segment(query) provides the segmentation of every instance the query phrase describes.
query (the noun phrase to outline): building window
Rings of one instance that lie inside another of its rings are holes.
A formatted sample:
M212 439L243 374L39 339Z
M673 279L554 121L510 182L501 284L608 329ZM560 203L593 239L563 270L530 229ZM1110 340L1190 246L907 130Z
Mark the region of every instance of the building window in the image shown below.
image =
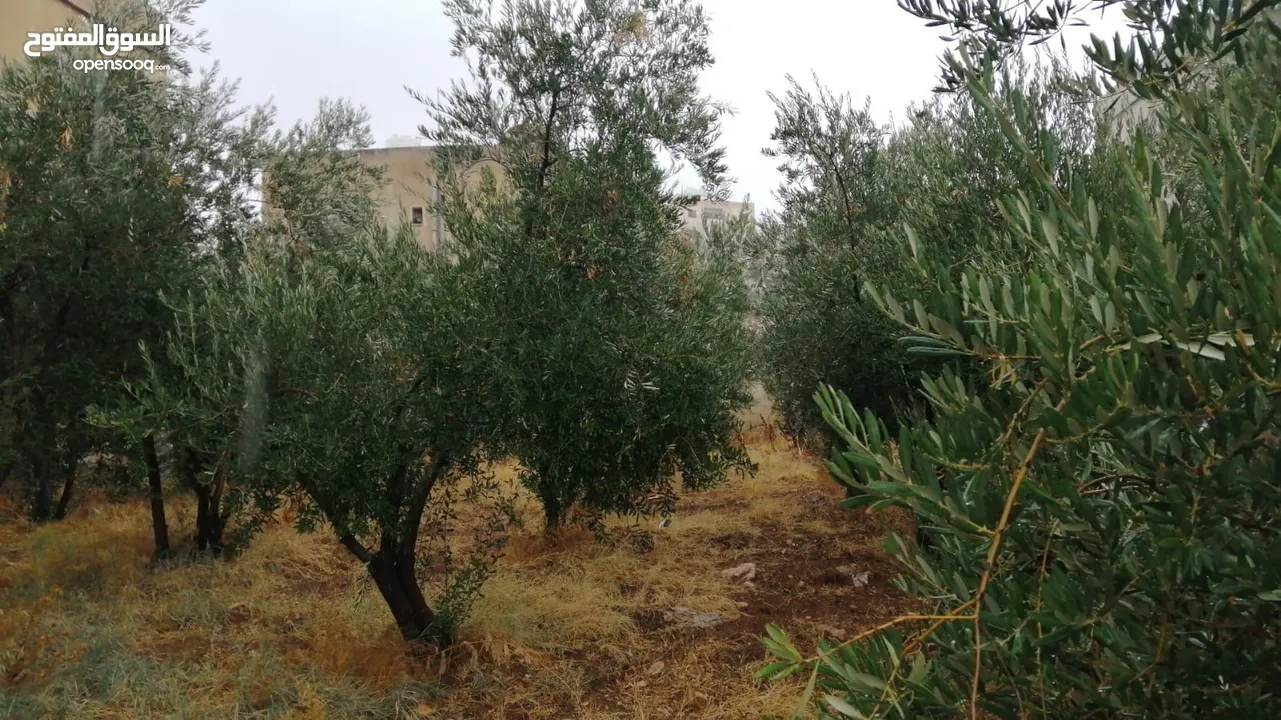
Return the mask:
M411 221L412 225L417 226L423 225L424 221L424 211L422 207L413 207L411 210Z
M693 218L697 217L697 211L693 208L689 208L687 211L688 217Z
M720 209L708 208L703 210L702 217L705 219L723 219L724 215L723 211Z

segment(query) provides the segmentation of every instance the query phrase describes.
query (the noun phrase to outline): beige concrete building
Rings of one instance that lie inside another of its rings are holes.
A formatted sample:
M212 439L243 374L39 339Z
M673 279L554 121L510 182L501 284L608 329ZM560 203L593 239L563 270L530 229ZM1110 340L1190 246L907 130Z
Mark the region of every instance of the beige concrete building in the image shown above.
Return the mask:
M441 188L432 163L433 147L422 145L416 137L392 136L383 147L359 150L362 161L385 167L387 183L375 192L381 219L391 229L407 223L421 246L431 250L436 250L449 235L443 219L432 212L432 205L441 199ZM695 191L681 193L694 201L684 212L684 230L692 235L702 234L711 224L732 219L744 214L755 220L754 206L745 199L741 202L710 200ZM482 167L488 167L501 182L503 177L501 165L486 162ZM468 180L469 185L479 181L482 166L478 166Z
M23 47L29 41L28 32L51 32L54 28L75 26L82 29L89 24L91 1L87 0L0 0L0 63L25 58Z
M449 235L443 218L432 212L433 204L443 199L442 187L433 164L433 147L420 144L416 138L393 136L384 147L364 149L357 152L366 164L384 166L386 183L375 192L382 222L394 230L404 223L408 224L419 244L430 250L436 250ZM493 162L486 162L478 165L470 171L465 179L470 188L480 184L485 168L492 172L500 184L504 177L501 166Z
M420 243L430 249L436 249L447 235L443 220L431 212L432 203L440 199L440 191L434 169L431 165L432 149L407 136L394 136L382 147L359 151L366 163L385 166L388 183L376 193L381 217L389 227L396 227L402 222L409 223ZM691 234L701 234L712 224L736 218L744 214L755 221L754 205L748 201L724 201L709 199L696 190L683 192L693 202L684 211L683 230ZM487 163L492 171L501 179L501 167L493 163Z
M737 218L745 214L755 223L755 213L754 206L747 197L742 201L725 201L710 199L697 191L685 191L684 195L694 201L685 210L683 230L692 234L703 233L712 224Z
M387 184L375 191L382 222L394 230L404 223L408 223L418 243L429 250L436 250L447 236L443 219L431 211L432 203L441 199L441 190L435 170L432 166L432 148L413 145L396 146L389 143L388 147L367 149L359 151L362 160L367 164L385 166Z

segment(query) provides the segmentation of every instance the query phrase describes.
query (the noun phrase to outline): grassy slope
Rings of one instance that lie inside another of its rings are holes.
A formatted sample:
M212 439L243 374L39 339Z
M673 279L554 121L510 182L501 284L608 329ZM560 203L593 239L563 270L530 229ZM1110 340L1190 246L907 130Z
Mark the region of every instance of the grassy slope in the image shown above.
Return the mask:
M748 718L789 713L799 688L792 684L757 686L750 676L765 660L757 640L767 622L779 622L794 633L805 651L820 633L845 634L891 617L907 603L888 583L894 567L877 548L886 528L905 528L903 516L839 510L839 493L818 464L758 430L747 438L760 468L756 478L685 496L669 528L655 531L655 547L647 553L622 542L610 547L573 533L549 543L534 526L518 534L461 634L463 642L446 656L412 660L395 634L388 614L357 563L326 534L298 535L284 522L268 528L241 557L229 562L191 562L149 570L150 533L146 503L87 502L66 522L36 529L0 508L0 717L367 718ZM722 613L729 621L710 630L672 626L663 615L673 605ZM746 561L758 563L755 587L727 583L719 571ZM845 563L871 571L871 584L860 588L838 583L832 568ZM191 536L190 509L173 502L175 539Z

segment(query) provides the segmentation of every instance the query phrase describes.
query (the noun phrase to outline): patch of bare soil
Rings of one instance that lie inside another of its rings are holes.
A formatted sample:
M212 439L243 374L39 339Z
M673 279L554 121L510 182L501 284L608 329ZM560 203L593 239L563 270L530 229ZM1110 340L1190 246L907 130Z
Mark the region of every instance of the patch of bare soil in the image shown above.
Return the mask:
M736 646L735 659L764 660L764 650L757 641L768 623L785 627L799 647L811 647L821 637L840 639L896 616L912 607L912 601L893 586L891 580L899 572L898 563L868 542L880 538L878 530L889 529L894 518L869 516L857 511L834 509L827 514L836 534L822 534L775 524L765 525L760 536L765 542L736 551L734 561L755 563L755 578L732 596L740 606L741 617L715 629L720 637L746 643Z
M671 594L637 576L618 580L616 609L625 614L634 635L566 648L536 662L483 670L488 682L498 682L506 691L502 700L491 696L449 706L460 717L546 718L624 718L643 717L722 718L760 717L762 713L785 715L794 704L798 689L788 684L772 687L755 683L751 675L768 660L760 640L768 623L783 626L802 651L813 651L819 638L844 639L913 608L916 604L892 585L898 564L879 548L887 532L911 533L915 530L907 514L893 509L876 513L840 508L841 492L812 459L789 450L764 452L764 476L785 468L789 472L740 484L683 497L671 535L657 537L655 555L675 553L686 560L687 582L717 582L727 607L714 612L675 604ZM548 687L511 678L521 672L556 674L565 684L546 695ZM772 468L769 462L785 455L784 467ZM520 697L542 696L542 701L521 704Z
M759 641L769 623L784 627L800 649L812 648L820 638L842 639L912 609L913 602L890 583L898 570L896 561L871 545L906 518L892 510L877 515L831 507L815 519L830 526L835 533L820 533L779 523L765 523L758 534L729 533L711 538L711 542L726 551L727 568L753 563L755 576L738 587L731 595L738 607L738 616L709 628L697 629L676 625L660 609L652 608L632 614L639 630L660 647L635 665L651 669L660 664L712 648L708 670L723 677L722 682L732 684L747 670L754 670L768 658ZM625 672L610 678L597 678L588 695L589 701L619 712L627 709L626 696L619 685L638 683ZM718 685L705 675L701 680L712 690ZM684 689L672 686L670 692L678 696Z

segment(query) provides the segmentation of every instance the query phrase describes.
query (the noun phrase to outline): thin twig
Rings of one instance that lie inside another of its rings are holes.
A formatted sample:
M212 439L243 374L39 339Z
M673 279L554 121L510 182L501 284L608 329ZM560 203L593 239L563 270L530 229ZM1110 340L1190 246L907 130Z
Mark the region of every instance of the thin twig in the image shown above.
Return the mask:
M987 555L984 570L974 597L975 609L974 613L975 633L975 660L974 675L972 679L970 703L970 717L974 720L978 718L978 699L979 677L981 666L981 644L979 634L981 630L981 603L991 578L1004 533L1010 525L1010 519L1022 485L1030 470L1031 464L1043 445L1047 430L1043 427L1037 433L1015 476L1010 490L1006 497L1000 520L992 535L992 542ZM1065 397L1058 405L1056 409L1061 410L1068 401Z
M1132 678L1132 681L1136 681L1150 673L1161 663L1168 632L1169 618L1168 613L1162 617L1162 622L1160 634L1156 651L1153 661L1143 670ZM1151 691L1151 687L1155 680L1155 675L1149 679L1149 691Z
M952 612L944 615L926 615L914 614L899 616L860 633L845 641L803 661L806 664L823 661L835 652L892 627L909 622L928 621L938 621L936 626L948 621L963 621L972 619L972 615L968 614L964 615L958 613L967 608L973 601L959 607Z

